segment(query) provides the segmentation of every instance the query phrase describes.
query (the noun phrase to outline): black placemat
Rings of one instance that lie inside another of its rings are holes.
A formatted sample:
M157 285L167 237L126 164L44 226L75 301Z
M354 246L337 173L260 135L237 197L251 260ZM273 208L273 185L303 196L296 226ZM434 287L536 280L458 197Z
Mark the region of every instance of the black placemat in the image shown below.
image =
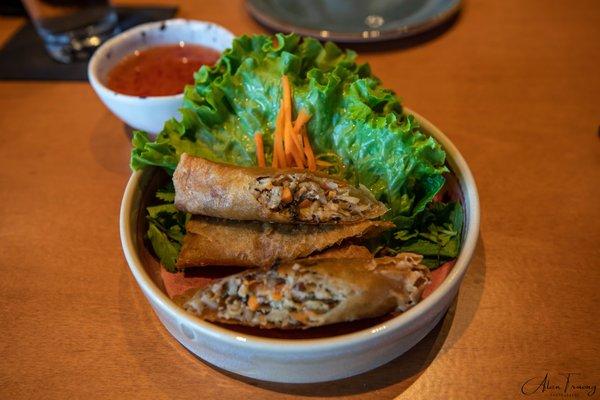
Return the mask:
M42 41L37 34L31 22L27 22L24 26L11 37L0 51L0 79L25 80L50 80L87 81L87 61L75 62L71 64L64 64L54 61L46 52ZM119 26L122 31L143 23L171 18L177 13L177 7L116 7L119 20Z

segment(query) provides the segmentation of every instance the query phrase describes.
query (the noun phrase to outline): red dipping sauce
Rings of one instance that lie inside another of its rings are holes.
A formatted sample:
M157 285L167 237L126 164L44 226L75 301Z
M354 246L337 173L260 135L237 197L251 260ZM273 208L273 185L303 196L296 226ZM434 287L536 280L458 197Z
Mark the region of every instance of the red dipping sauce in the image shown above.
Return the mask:
M221 55L218 51L203 46L179 43L181 44L158 46L135 52L125 57L114 67L109 71L107 86L112 90L122 94L145 97L150 96L166 96L182 93L185 85L194 83L193 74L203 65L213 65Z

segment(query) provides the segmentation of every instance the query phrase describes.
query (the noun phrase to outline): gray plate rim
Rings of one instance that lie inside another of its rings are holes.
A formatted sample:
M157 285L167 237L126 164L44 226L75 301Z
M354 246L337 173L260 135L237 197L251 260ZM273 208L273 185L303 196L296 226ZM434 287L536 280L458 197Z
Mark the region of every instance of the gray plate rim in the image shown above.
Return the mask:
M323 35L321 31L290 24L280 19L264 13L254 4L256 0L245 0L245 6L249 13L261 24L273 30L287 33L294 32L304 36L310 36L322 40L328 40L346 43L355 43L378 42L409 37L419 34L438 26L451 19L454 15L458 13L462 6L462 0L453 0L448 8L417 24L405 25L400 28L384 30L379 31L374 29L369 32L379 32L374 36L364 37L362 33L354 32L345 32L327 31L328 35Z

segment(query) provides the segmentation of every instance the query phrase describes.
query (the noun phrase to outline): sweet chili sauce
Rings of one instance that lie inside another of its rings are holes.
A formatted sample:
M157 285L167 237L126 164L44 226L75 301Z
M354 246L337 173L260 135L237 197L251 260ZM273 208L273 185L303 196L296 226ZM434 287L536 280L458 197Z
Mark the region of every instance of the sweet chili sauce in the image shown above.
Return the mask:
M181 42L175 45L162 45L139 51L134 52L126 56L114 67L109 71L107 86L112 90L123 94L143 97L152 96L164 96L182 93L185 85L194 83L193 73L203 65L213 65L219 57L220 53L213 49L197 45L186 44Z

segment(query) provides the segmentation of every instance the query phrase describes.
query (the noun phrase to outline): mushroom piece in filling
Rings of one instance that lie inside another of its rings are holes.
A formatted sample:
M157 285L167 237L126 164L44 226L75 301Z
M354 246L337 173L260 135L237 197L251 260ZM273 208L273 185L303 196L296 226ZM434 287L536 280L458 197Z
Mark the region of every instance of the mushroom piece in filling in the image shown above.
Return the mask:
M384 207L381 203L377 202L365 187L356 188L343 182L303 173L295 173L291 174L283 174L272 177L258 177L254 189L255 196L259 202L274 212L278 212L291 216L294 220L306 222L327 222L350 221L368 217L374 207L379 208Z

